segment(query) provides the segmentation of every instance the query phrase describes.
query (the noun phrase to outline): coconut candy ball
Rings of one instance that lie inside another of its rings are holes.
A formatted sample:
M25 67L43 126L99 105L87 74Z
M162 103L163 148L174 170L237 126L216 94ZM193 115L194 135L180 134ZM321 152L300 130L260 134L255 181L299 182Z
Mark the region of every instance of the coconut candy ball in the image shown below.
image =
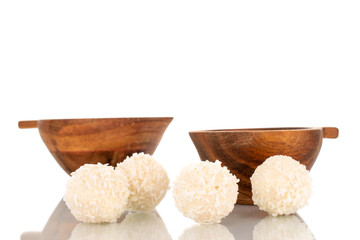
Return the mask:
M288 156L278 155L267 158L260 166L259 164L251 178L252 191L254 204L258 206L262 210L266 211L273 216L296 213L294 212L306 205L311 195L311 178L308 171L305 166Z
M151 155L142 153L135 153L130 157L128 157L122 162L117 165L116 170L124 173L129 182L129 189L130 193L127 205L127 210L134 211L141 211L148 212L154 209L164 197L169 187L169 179L165 170L158 161L155 160Z
M199 223L219 223L221 219L229 214L233 209L237 199L238 191L238 187L237 183L240 181L225 167L222 167L220 161L216 160L215 162L204 161L191 164L181 170L173 185L173 196L177 207L183 215L192 219Z
M120 215L124 212L129 194L127 178L120 171L115 171L113 167L97 163L99 164L85 164L71 174L71 176L67 183L64 199L65 202L72 214L78 221L88 223L102 223L115 222Z

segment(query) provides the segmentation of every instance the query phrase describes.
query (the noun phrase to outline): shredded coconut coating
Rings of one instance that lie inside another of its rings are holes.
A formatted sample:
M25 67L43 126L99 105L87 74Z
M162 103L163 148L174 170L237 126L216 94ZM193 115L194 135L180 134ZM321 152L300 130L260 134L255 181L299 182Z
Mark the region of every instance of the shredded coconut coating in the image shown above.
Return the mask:
M185 230L181 236L180 236L179 240L221 240L235 240L234 236L224 225L220 224L202 224L200 225L196 225Z
M282 215L286 215L294 213L299 209L306 205L311 195L311 178L308 171L305 166L288 156L276 155L265 160L261 165L257 167L251 178L252 190L254 204L258 206L262 210L266 211L273 216Z
M119 171L115 171L113 167L97 163L99 164L86 164L80 167L79 169L72 173L70 178L67 183L64 199L65 202L72 214L78 221L88 223L99 223L116 222L117 218L124 212L129 194L128 185L128 181L124 175Z
M142 153L134 153L131 157L127 157L123 162L118 164L116 170L121 171L125 174L129 182L129 189L130 193L127 206L127 210L134 211L140 211L149 212L154 209L159 204L166 194L169 187L169 179L165 170L158 161L155 160L151 155Z
M315 240L315 239L309 228L307 226L303 221L294 215L287 216L281 216L275 217L269 216L263 219L258 223L255 226L253 230L253 240L291 240Z
M233 209L237 199L238 191L238 184L239 180L225 167L221 167L221 162L217 160L214 162L204 161L191 164L181 170L173 185L173 195L177 208L182 212L184 216L188 217L199 223L219 223L223 217L227 216Z

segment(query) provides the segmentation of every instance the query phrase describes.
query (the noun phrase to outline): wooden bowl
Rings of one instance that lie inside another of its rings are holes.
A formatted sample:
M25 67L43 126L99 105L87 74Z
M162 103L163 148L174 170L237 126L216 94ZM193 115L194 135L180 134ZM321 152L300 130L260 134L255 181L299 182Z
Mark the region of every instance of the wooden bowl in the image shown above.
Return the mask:
M169 116L168 118L121 118L75 119L42 120L36 121L19 121L19 128L38 128L41 136L48 149L62 168L69 174L77 169L81 166L88 163L95 164L99 162L103 164L108 163L113 166L122 161L128 156L136 152L144 152L149 154L153 154L162 137L163 133L172 120Z
M237 129L221 130L193 131L189 133L192 140L200 156L201 160L206 160L213 161L218 160L240 179L239 186L239 193L237 201L238 204L253 204L250 178L257 167L261 164L269 157L275 155L285 155L290 156L306 166L309 171L312 167L319 153L322 143L322 138L338 138L338 128L326 128L274 128L252 129Z

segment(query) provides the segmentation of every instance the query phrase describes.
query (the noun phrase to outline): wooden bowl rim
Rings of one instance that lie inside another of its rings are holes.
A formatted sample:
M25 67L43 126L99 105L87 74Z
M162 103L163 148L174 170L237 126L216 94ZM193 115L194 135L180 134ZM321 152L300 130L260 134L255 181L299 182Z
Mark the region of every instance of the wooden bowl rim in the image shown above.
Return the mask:
M254 128L234 129L223 129L205 130L190 131L189 134L196 133L215 133L219 132L224 133L229 133L248 132L284 132L289 131L293 132L300 131L307 131L320 130L323 128L317 127L273 127L269 128Z
M59 119L41 119L37 121L41 121L43 122L47 121L49 122L52 121L78 121L89 120L93 121L104 120L138 120L173 120L173 117L122 117L120 118L77 118Z

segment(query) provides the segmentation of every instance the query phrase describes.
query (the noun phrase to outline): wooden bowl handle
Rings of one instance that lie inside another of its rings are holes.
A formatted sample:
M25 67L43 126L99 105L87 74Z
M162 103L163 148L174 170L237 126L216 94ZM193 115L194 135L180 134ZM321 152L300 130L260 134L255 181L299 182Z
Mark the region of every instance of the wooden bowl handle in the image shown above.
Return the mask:
M37 128L38 121L19 121L18 123L18 127L21 129L33 128Z
M334 127L324 127L322 128L323 132L323 138L332 138L334 139L338 137L339 133L339 132L338 128Z

